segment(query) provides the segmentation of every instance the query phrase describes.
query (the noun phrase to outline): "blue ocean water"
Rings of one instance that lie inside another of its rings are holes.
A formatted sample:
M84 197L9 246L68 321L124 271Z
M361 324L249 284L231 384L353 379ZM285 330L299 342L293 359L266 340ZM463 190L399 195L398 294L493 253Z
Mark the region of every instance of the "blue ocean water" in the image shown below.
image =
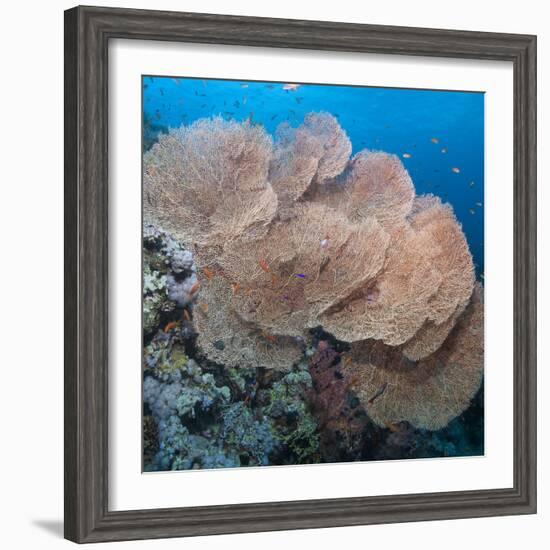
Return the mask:
M306 84L294 89L284 89L284 83L196 79L143 76L144 148L149 147L159 132L190 123L200 118L219 115L228 119L243 120L248 119L263 125L272 135L279 123L286 121L297 127L308 112L326 111L335 116L350 138L355 153L362 149L380 150L398 155L411 175L418 194L432 193L451 204L465 232L474 259L478 280L484 273L484 94L477 92L445 91Z

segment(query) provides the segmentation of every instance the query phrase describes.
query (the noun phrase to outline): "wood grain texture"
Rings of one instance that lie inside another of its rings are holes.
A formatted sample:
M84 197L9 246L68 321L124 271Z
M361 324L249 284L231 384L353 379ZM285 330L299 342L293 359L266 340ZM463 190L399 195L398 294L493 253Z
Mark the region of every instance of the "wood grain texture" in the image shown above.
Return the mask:
M536 36L398 27L89 7L78 7L65 12L65 537L76 542L92 542L353 525L536 513ZM108 43L111 38L181 41L220 44L500 60L514 62L514 487L505 489L405 495L112 512L108 511L108 385L108 137L107 83Z

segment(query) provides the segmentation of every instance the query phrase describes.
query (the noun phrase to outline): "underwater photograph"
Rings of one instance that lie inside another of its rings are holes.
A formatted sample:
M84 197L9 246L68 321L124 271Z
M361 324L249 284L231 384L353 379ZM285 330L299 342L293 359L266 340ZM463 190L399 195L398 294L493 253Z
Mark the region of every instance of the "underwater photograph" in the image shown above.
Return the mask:
M146 75L142 77L143 228L142 241L143 463L144 472L480 456L484 455L484 93L477 92L207 79Z

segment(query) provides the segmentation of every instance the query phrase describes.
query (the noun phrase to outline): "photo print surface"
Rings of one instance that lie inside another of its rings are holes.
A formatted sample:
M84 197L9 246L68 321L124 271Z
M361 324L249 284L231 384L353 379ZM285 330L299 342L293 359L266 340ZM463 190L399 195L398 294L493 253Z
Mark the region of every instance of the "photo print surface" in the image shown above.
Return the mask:
M484 454L484 304L484 93L274 82L237 81L146 75L142 77L143 219L142 284L143 365L143 471L157 471L249 467L382 460L478 456Z

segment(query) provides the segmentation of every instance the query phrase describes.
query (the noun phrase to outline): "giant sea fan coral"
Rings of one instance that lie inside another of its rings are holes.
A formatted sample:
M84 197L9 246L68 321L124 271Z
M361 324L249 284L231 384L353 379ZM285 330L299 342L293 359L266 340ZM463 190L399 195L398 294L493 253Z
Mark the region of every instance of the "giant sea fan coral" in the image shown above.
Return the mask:
M344 370L354 381L354 389L367 410L368 415L381 427L404 420L416 427L436 430L445 426L468 407L472 398L480 386L483 373L483 292L481 286L477 285L467 308L442 346L433 354L417 362L411 361L401 353L399 348L388 346L379 341L367 340L353 344L350 352L343 357Z
M411 339L422 329L418 341L409 343L411 358L417 359L434 351L443 341L452 327L447 321L463 310L471 294L474 283L473 263L465 238L450 207L442 204L436 197L422 197L406 222L400 222L392 228L385 267L381 274L365 288L337 305L323 317L323 326L339 338L346 341L356 341L366 339L378 339L390 345L400 345ZM370 292L374 299L367 299Z
M232 238L242 238L249 233L253 234L271 221L277 208L276 195L267 181L268 168L272 153L271 139L263 129L253 125L226 121L218 117L213 119L201 119L190 126L170 130L169 134L161 135L158 142L144 156L144 210L146 221L154 220L186 243L207 246L213 246Z
M344 342L352 343L352 364L371 381L389 377L383 370L385 363L398 365L399 376L412 377L402 367L419 361L413 375L429 385L415 384L413 394L423 397L422 412L413 410L405 391L389 390L372 411L379 422L405 420L422 427L442 426L470 399L479 383L465 383L468 373L481 373L479 362L465 366L466 356L460 346L471 345L462 335L474 330L468 323L479 324L483 307L478 299L474 315L463 313L471 297L475 280L472 259L464 234L451 208L432 196L416 196L409 174L395 155L363 150L350 159L351 143L335 118L326 113L309 114L298 128L280 125L274 145L264 129L249 122L228 122L218 118L201 120L162 136L144 157L144 207L147 220L155 221L194 249L200 287L193 312L199 347L209 359L226 365L288 368L303 355L299 338L308 336L308 330L319 326ZM450 387L449 394L459 396L455 403L437 396L435 388ZM359 355L374 350L385 360L372 363ZM357 385L360 396L370 401L373 387ZM440 378L432 362L442 365L454 361ZM481 343L474 354L478 359Z
M415 193L411 178L401 163L397 156L379 152L365 151L356 154L349 163L345 172L332 180L325 182L325 186L319 190L316 199L327 204L344 211L350 220L356 221L375 218L385 227L391 227L405 219L412 209Z
M275 336L263 330L256 325L245 320L236 313L233 306L235 295L231 286L222 276L203 280L199 305L195 310L194 318L198 334L198 345L210 360L229 366L252 367L264 367L280 369L287 369L302 356L302 348L299 341L287 336Z
M319 324L319 314L337 300L346 296L359 284L372 279L382 270L388 236L374 219L361 224L353 224L342 214L322 205L304 203L295 207L291 219L273 225L267 235L255 242L253 246L237 241L229 244L219 261L226 275L243 289L235 298L235 306L243 318L264 326L279 334L299 335L307 328L311 328Z

